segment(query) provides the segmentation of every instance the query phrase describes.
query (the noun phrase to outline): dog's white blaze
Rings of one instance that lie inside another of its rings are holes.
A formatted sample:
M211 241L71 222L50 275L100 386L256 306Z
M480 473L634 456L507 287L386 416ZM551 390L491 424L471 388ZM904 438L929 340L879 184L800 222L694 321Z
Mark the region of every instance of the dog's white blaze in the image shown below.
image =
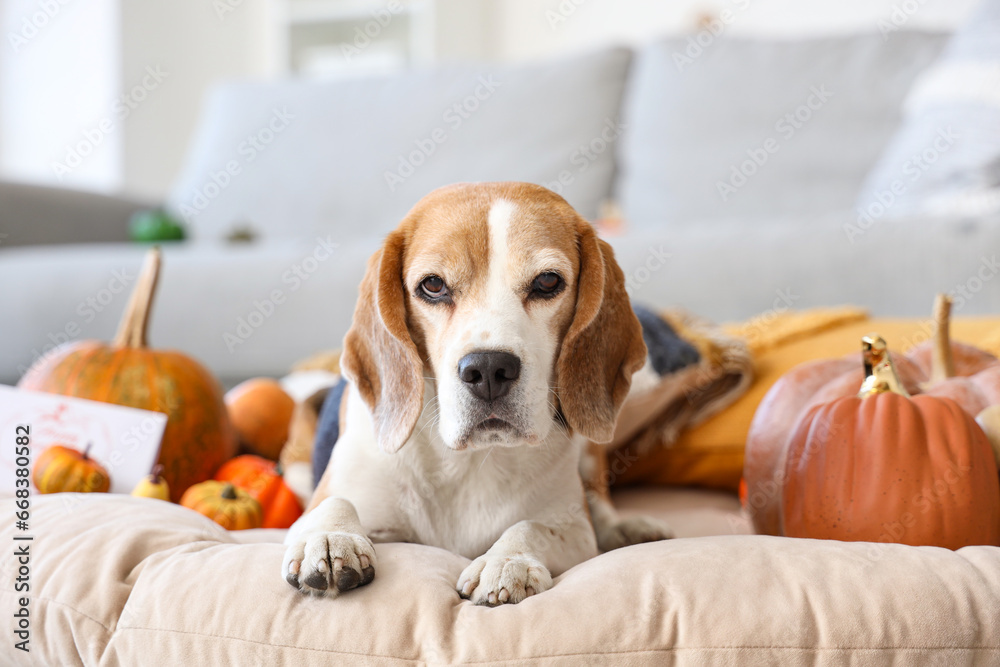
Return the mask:
M551 311L544 308L526 308L523 282L532 277L531 271L550 270L564 265L567 261L554 251L540 249L535 257L528 258L529 267L519 266L526 258L512 255L509 238L517 212L516 204L502 199L493 203L487 217L489 250L485 271L484 289L477 303L463 302L456 324L458 333L449 341L441 356L443 362L437 378L440 407L440 432L445 443L452 447L506 445L541 442L548 434L553 420L552 408L548 399L551 369L557 344L546 319ZM497 350L513 354L521 360L520 376L510 393L510 399L516 406L513 418L519 434L512 434L501 441L486 441L486 435L474 433L470 442L461 442L463 437L474 424L470 423L478 401L458 377L458 363L463 356L476 350Z
M503 297L509 292L508 265L509 257L508 234L515 207L511 202L500 199L493 204L488 215L489 243L489 252L487 294L490 312L503 309Z

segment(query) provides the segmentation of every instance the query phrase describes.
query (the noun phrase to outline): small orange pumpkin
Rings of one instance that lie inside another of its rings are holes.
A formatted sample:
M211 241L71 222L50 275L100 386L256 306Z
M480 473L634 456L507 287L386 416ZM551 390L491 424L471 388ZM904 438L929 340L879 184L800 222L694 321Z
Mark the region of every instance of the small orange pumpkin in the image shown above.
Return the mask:
M989 440L970 415L951 399L925 395L910 397L902 388L882 338L865 337L865 368L869 372L858 396L844 397L812 407L798 422L788 442L781 507L781 534L793 537L930 545L956 549L970 545L1000 545L1000 488Z
M149 252L113 342L109 344L92 340L64 344L32 365L17 386L21 388L71 396L164 413L168 420L159 451L159 463L164 464L163 473L175 502L191 484L209 479L217 468L236 453L236 441L223 400L221 385L203 366L180 352L155 350L148 348L146 332L160 267L160 250L154 247Z
M180 504L209 518L228 530L241 530L261 527L263 513L260 504L245 491L228 482L210 480L191 486L182 496Z
M231 420L241 443L247 451L276 461L288 438L295 402L283 389L277 381L269 378L254 378L241 383L226 393L225 400Z
M90 443L83 452L60 445L53 445L43 451L33 466L33 480L35 485L42 494L62 492L108 492L110 488L110 475L99 463L89 457Z
M216 480L231 482L248 493L260 503L263 509L263 517L262 528L289 528L302 513L302 508L296 496L284 482L280 465L258 456L250 455L242 455L227 462L216 473Z

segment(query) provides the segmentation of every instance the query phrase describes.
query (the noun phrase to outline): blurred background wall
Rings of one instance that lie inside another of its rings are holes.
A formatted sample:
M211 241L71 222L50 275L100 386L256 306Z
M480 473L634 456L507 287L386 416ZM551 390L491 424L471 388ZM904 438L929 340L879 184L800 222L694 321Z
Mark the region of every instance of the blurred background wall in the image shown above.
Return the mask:
M6 43L0 50L0 178L160 199L166 193L183 160L205 91L216 81L233 78L268 78L292 75L338 77L381 73L455 59L514 61L547 57L612 44L638 44L662 35L693 33L728 11L724 34L798 37L861 30L879 31L904 22L906 28L950 29L963 21L975 0L842 0L834 3L791 0L473 0L0 0L0 29Z

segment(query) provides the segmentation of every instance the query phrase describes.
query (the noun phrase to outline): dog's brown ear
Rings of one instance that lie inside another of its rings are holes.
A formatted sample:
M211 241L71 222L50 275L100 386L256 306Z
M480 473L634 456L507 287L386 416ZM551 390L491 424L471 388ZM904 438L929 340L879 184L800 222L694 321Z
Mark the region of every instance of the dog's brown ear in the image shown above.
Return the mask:
M344 374L356 387L371 411L377 440L382 450L391 453L398 451L411 435L422 409L424 388L422 361L408 329L402 271L402 259L405 242L405 234L398 230L388 236L382 248L371 257L361 287L352 325L345 338L341 366Z
M645 363L646 353L641 326L631 307L625 288L624 275L615 260L611 247L597 237L591 225L582 219L577 226L580 262L575 315L564 337L557 363L558 394L564 417L574 431L595 442L604 443L612 441L617 416L631 383L632 375Z

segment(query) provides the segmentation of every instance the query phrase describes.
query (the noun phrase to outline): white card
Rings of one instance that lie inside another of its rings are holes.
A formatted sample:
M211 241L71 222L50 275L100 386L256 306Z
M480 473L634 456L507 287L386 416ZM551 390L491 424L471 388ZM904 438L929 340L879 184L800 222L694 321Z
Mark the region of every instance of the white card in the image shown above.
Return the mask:
M46 448L56 444L82 451L90 444L89 456L102 465L109 473L112 493L130 493L136 484L147 475L158 457L160 445L167 420L166 414L94 401L26 390L0 384L0 497L9 497L14 494L16 475L16 437L24 435L23 425L29 429L31 466ZM33 493L38 493L32 482Z

